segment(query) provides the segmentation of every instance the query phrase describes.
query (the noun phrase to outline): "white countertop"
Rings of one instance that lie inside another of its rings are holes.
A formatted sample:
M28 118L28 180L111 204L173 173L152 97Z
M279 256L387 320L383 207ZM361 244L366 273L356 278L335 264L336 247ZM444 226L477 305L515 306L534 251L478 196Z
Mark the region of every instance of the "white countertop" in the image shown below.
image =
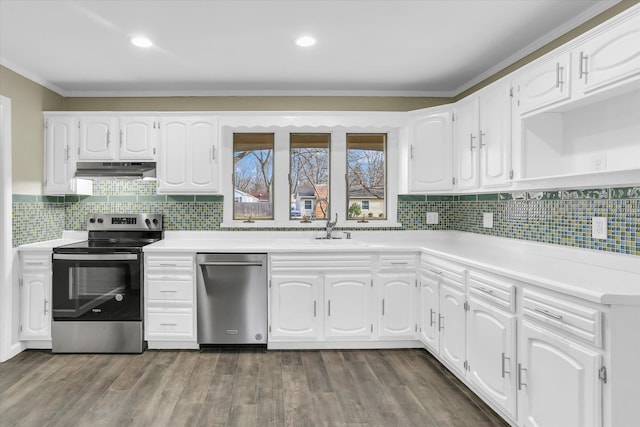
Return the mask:
M351 240L344 239L331 241L315 239L321 232L293 232L167 231L163 240L144 247L144 253L208 252L227 253L236 252L292 253L343 252L378 252L420 251L517 280L601 304L622 305L640 305L640 257L539 243L454 231L353 231ZM19 250L23 251L48 249L65 244L86 239L86 232L63 232L63 238L49 241L20 246ZM345 236L338 231L337 236Z
M17 249L24 252L35 251L51 250L55 247L73 243L81 241L87 240L88 233L85 231L63 231L63 238L22 245L20 245Z

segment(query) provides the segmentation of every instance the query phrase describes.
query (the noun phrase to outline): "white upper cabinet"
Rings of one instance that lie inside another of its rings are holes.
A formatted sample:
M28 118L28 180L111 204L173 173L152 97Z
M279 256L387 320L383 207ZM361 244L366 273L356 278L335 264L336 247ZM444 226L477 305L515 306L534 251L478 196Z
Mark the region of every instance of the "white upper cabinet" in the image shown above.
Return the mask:
M161 129L161 143L158 170L158 193L214 193L219 191L218 184L218 132L217 119L208 117L182 117L178 118L163 118L160 125Z
M53 116L45 118L45 170L44 193L48 195L81 194L92 194L91 181L74 178L76 166L77 128L77 122L73 116Z
M416 193L438 190L451 190L453 186L453 159L451 110L431 109L412 111L409 126L409 192Z
M478 141L479 131L479 101L477 97L465 98L465 99L456 104L454 112L455 116L454 123L454 133L456 164L456 184L459 189L476 188L479 184L478 163L479 155L478 157L479 145Z
M574 78L576 94L588 94L640 76L640 12L636 14L579 45L575 50L574 61L575 67Z
M570 73L571 61L571 52L566 52L554 56L538 64L518 77L514 84L515 97L517 98L516 106L519 114L523 114L538 109L569 99L571 95Z
M80 135L79 139L78 156L79 161L117 161L121 160L142 161L154 161L158 137L159 120L152 116L125 116L119 117L115 115L83 115L78 118Z
M159 126L159 120L155 117L121 117L119 121L120 125L119 136L119 158L122 160L147 160L151 161L155 160L156 148L158 138Z
M505 185L509 185L511 162L511 103L510 88L507 82L499 82L488 87L480 92L457 103L455 109L454 133L456 166L456 186L460 189L472 189L480 186L485 187Z
M112 160L116 160L118 144L117 139L117 121L116 116L84 116L79 119L79 129L80 135L79 139L78 160L101 160L107 161Z

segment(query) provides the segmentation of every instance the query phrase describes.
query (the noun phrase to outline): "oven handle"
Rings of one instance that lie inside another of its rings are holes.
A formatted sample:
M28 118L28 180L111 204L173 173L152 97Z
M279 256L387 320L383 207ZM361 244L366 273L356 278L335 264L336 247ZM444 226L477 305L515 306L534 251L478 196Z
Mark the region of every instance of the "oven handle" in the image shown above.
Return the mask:
M130 260L138 260L138 254L53 254L53 260L71 260L94 261L94 260L101 261L105 260L109 261Z

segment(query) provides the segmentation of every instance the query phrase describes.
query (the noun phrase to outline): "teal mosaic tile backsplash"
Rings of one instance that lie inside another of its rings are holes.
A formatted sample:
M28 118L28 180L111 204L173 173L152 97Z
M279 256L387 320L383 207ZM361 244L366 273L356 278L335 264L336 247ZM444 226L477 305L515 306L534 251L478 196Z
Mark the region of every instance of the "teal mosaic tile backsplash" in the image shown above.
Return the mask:
M404 230L455 230L548 243L636 255L640 255L640 242L638 226L640 213L640 186L608 189L567 189L550 191L452 195L398 195L398 219ZM223 196L199 196L189 195L173 196L155 195L155 181L127 180L94 181L94 196L70 196L62 197L13 195L13 246L61 237L61 230L85 230L87 215L94 212L125 213L147 212L163 214L165 230L218 230L222 220ZM606 216L608 220L608 239L600 240L591 238L591 216ZM494 228L482 228L483 212L492 212L494 216ZM438 212L439 220L437 225L426 225L426 212ZM266 231L300 230L296 228L281 229L267 226ZM384 228L393 231L399 228Z

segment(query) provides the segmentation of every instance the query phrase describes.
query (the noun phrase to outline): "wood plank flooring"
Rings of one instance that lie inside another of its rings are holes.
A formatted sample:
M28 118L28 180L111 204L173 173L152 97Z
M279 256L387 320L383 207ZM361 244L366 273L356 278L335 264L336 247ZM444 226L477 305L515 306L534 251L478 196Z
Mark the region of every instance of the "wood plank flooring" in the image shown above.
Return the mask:
M14 426L335 426L507 426L500 418L428 353L422 350L292 351L148 351L139 355L65 355L33 350L24 352L0 365L0 423L3 427Z

